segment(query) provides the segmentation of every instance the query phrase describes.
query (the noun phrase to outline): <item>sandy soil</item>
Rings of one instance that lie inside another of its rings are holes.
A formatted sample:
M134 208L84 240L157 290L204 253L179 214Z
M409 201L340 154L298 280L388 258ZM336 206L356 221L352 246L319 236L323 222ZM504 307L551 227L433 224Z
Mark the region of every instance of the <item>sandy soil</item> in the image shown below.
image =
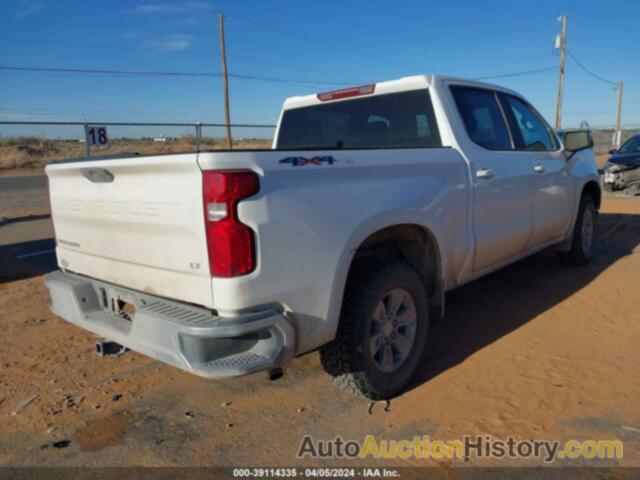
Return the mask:
M51 315L41 272L33 271L24 278L0 283L0 429L0 465L24 465L325 465L337 463L295 459L302 435L311 434L322 440L340 436L361 441L366 433L393 440L428 434L437 439L455 439L466 434L488 434L498 438L593 439L619 439L625 442L623 465L640 466L640 348L640 249L640 199L606 198L601 214L601 253L590 266L575 269L559 265L548 251L449 293L446 318L431 326L428 355L411 390L391 402L388 413L379 403L369 412L369 403L338 391L322 371L316 353L295 360L282 379L270 383L263 374L217 382L200 379L131 352L116 358L99 359L93 352L95 337ZM408 459L402 465L434 465L448 472L455 463ZM34 395L38 396L18 413L11 415L19 404Z

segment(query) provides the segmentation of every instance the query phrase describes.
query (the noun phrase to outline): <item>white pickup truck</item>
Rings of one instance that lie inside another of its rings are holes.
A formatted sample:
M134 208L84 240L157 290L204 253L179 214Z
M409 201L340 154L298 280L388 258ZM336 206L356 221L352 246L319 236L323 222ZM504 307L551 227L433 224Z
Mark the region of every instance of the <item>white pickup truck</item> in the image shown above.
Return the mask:
M566 262L585 264L594 254L601 192L589 132L570 131L561 140L523 96L502 87L443 76L424 75L286 100L271 150L243 150L71 160L46 166L60 270L46 276L53 312L72 323L146 355L209 379L278 368L305 352L320 349L322 364L340 387L373 399L390 398L403 390L422 360L429 322L443 316L445 292L552 245Z

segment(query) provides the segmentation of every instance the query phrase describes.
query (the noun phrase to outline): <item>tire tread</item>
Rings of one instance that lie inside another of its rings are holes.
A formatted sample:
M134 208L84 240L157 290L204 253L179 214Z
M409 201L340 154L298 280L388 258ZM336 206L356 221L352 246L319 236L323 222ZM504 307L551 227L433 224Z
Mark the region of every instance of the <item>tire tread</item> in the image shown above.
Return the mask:
M346 287L340 321L335 339L320 349L320 358L324 369L331 376L334 383L344 391L354 395L374 400L380 400L388 398L396 393L394 388L386 391L374 385L370 377L366 372L362 360L362 356L356 351L359 347L359 336L358 332L361 327L360 323L371 305L376 301L379 290L389 277L409 272L419 278L415 270L402 260L385 258L380 260L368 261L356 261Z

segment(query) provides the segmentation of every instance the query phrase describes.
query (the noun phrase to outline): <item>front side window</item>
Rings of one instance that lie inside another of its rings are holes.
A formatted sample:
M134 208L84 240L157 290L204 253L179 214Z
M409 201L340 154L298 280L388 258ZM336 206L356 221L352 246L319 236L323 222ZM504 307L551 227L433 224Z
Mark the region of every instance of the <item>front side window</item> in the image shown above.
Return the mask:
M551 151L557 149L557 145L549 128L533 110L526 104L520 100L511 96L507 96L507 102L514 117L518 132L521 138L521 148L532 151Z
M277 144L277 149L391 148L414 147L438 147L442 145L428 89L364 97L303 107L285 111L282 118Z
M513 149L506 123L494 92L482 89L465 87L451 87L459 111L464 123L468 135L478 145L491 150L506 150Z

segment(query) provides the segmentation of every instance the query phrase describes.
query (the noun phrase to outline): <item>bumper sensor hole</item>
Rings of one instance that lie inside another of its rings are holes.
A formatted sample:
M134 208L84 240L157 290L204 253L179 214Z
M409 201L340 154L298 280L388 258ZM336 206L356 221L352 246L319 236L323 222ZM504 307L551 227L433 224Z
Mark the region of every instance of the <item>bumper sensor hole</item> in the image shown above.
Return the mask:
M118 316L124 319L131 321L135 315L136 309L135 305L118 298L117 299L111 298L111 308L113 313Z

